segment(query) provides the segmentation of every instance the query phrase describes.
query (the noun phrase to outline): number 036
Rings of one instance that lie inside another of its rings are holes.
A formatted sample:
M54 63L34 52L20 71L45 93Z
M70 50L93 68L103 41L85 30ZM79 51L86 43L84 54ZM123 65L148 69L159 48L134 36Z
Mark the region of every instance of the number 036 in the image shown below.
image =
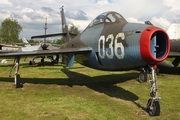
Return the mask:
M118 42L118 40L120 37L122 41L123 39L124 41L125 37L124 33L118 33L115 37L115 39L113 34L109 34L106 39L104 35L103 35L99 38L98 45L98 54L101 59L104 59L106 55L109 59L113 59L114 55L115 56L119 59L124 59L124 47L122 43L123 42ZM107 46L105 49L105 45Z

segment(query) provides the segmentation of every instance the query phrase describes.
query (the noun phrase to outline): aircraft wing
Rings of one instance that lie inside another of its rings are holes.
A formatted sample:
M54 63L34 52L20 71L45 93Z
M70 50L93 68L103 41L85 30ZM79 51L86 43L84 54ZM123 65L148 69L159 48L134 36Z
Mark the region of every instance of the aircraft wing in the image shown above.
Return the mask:
M170 51L169 55L167 56L170 57L180 57L180 52L176 52Z
M21 48L23 46L12 45L0 44L0 47L4 47L15 48ZM23 44L23 43L22 42L22 44Z
M160 67L163 67L168 68L175 67L172 63L166 60L163 61L157 64L159 68Z
M71 53L78 54L92 51L92 48L88 47L83 47L81 48L66 48L62 49L48 50L43 50L27 51L12 52L6 53L0 53L0 57L10 57L25 56L31 56L46 55L65 54L69 54Z

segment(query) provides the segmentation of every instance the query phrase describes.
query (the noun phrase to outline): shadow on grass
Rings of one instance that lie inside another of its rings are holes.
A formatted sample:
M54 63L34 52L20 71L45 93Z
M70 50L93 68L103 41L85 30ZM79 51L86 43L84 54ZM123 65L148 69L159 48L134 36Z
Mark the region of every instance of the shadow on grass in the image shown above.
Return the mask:
M169 74L180 75L180 67L178 67L166 68L160 67L160 72L158 73L162 74L161 73L165 74Z
M127 100L132 102L140 108L145 111L147 110L144 107L137 103L135 101L139 99L139 97L133 93L118 86L116 85L119 83L125 82L131 79L133 79L137 77L138 75L138 73L131 73L117 74L107 75L92 77L80 73L74 72L69 70L64 67L61 71L67 75L69 77L67 78L27 78L21 78L21 83L23 84L27 83L40 84L53 84L62 85L66 85L71 87L75 85L83 86L87 86L89 88L101 93L103 93L111 97L119 98L120 99ZM13 78L4 78L0 77L0 81L13 82L14 82Z

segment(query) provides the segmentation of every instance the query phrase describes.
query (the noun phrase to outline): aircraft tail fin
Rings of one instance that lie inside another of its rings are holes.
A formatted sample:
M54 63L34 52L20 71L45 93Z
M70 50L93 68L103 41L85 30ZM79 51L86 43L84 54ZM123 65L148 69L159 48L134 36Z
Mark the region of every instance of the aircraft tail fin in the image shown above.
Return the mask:
M58 36L63 36L63 43L65 43L69 41L70 39L70 35L75 36L77 36L77 34L71 33L69 33L68 27L66 21L64 11L64 7L63 6L59 9L62 9L60 11L61 17L62 29L62 33L49 34L43 35L32 36L31 39L38 38L44 38Z
M64 12L64 8L62 5L61 9L60 14L61 12L61 18L62 28L62 32L67 34L64 36L63 37L63 42L65 43L69 41L70 39L70 37L68 27L66 23L66 21Z
M172 24L171 24L167 31L168 34L170 39L180 39L180 24L174 23Z
M24 38L22 38L22 42L23 42L25 46L31 46L28 41Z

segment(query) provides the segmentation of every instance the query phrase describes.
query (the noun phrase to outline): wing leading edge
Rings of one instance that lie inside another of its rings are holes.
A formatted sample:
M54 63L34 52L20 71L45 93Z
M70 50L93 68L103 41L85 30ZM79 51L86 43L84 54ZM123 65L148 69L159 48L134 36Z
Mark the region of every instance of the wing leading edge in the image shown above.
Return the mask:
M178 52L170 51L169 55L167 56L170 57L180 57L180 52Z
M21 56L19 57L24 56L31 56L46 55L51 55L55 54L53 55L60 54L71 54L69 53L78 54L83 54L81 53L91 52L92 50L92 48L90 47L83 47L79 48L66 48L62 49L50 50L43 50L27 51L14 52L6 53L2 53L1 52L0 57L14 57Z

